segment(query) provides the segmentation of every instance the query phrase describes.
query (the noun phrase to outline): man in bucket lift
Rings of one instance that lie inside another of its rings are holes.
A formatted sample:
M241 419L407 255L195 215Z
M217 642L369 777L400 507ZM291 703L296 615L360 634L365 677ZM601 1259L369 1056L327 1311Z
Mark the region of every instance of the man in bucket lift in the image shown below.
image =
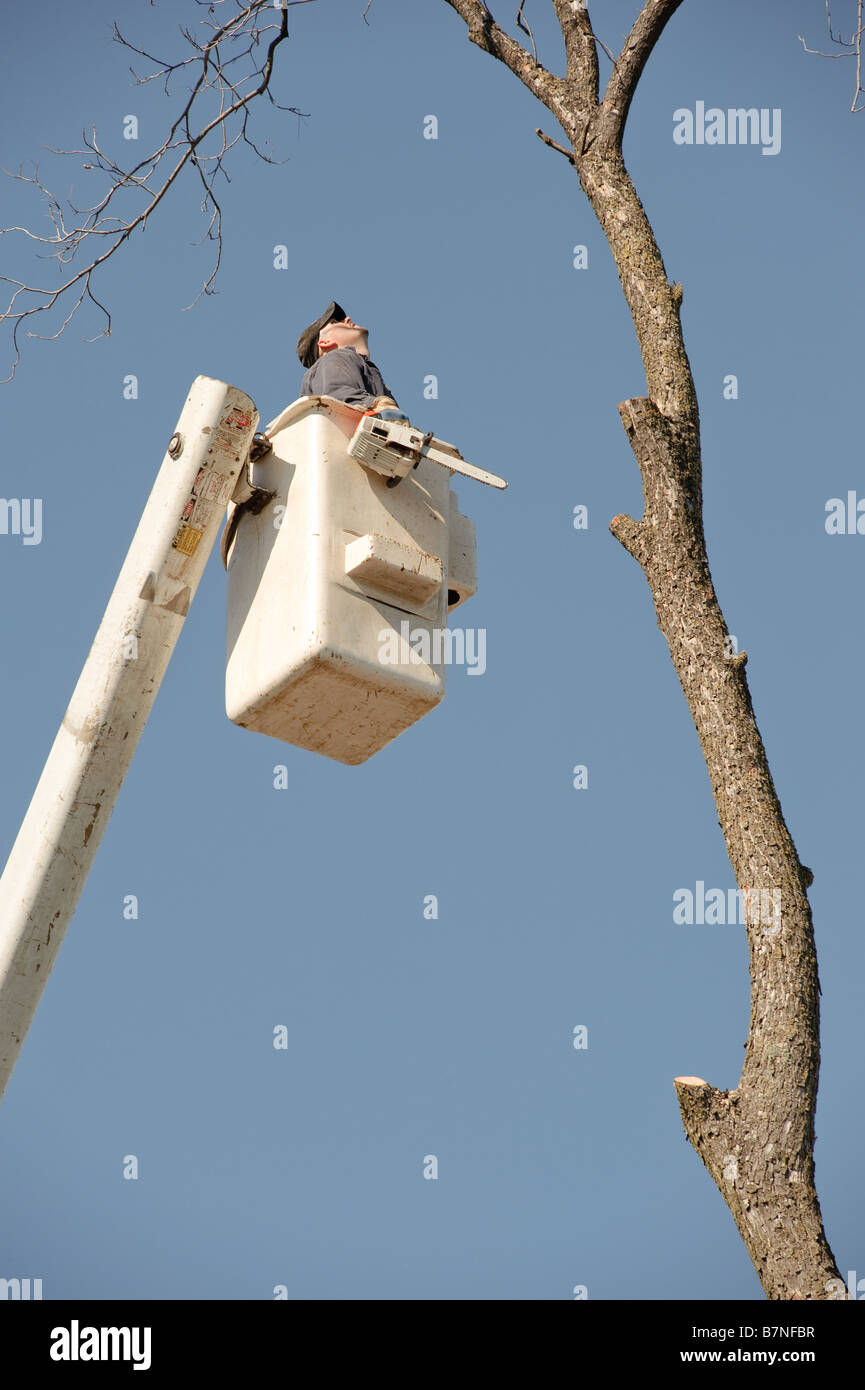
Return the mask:
M305 330L297 344L298 358L307 369L301 384L301 396L324 395L331 396L369 414L381 415L385 419L405 419L376 365L369 358L368 329L355 324L336 301L331 301L325 313Z
M300 397L326 395L342 401L367 415L376 415L385 420L407 420L386 385L377 366L369 359L368 328L354 324L337 301L331 301L325 313L305 329L297 344L298 356L306 371L301 384ZM237 504L232 501L228 505L226 521L220 544L223 565L227 568L229 555L243 507L250 504ZM264 441L264 436L256 435L253 446Z

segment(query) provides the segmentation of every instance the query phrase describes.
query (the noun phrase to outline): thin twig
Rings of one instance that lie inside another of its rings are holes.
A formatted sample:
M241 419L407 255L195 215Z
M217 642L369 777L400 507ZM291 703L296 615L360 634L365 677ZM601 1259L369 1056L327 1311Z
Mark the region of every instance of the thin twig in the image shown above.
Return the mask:
M808 47L802 34L798 36L805 52L812 55L833 59L854 57L856 61L856 87L850 112L856 113L865 109L865 104L857 105L859 98L865 91L862 85L862 39L865 28L863 24L863 11L865 11L865 0L857 0L857 27L849 40L845 40L840 32L836 34L832 27L831 12L829 0L825 0L828 33L831 41L848 51L831 53Z
M201 19L207 38L182 27L180 31L193 53L173 61L161 59L124 37L115 23L113 39L154 66L154 72L134 76L139 86L160 78L170 96L170 80L184 69L195 75L183 104L161 144L131 168L125 169L101 146L95 130L82 136L83 149L51 151L59 155L84 157L84 170L107 176L108 190L89 207L80 208L69 199L64 205L41 181L37 164L31 176L21 170L7 176L38 189L45 200L53 232L43 236L24 226L0 227L0 236L15 232L50 249L47 254L64 269L85 249L96 247L90 261L51 290L4 274L0 278L12 291L0 322L11 324L14 359L7 381L11 380L20 361L19 331L25 322L50 312L70 295L75 302L56 333L41 334L27 329L27 337L58 338L86 298L106 316L102 336L111 333L111 315L91 290L92 275L126 243L137 229L143 229L188 165L195 170L203 190L202 212L209 218L201 240L215 243L214 263L193 303L211 292L222 261L222 209L214 188L218 177L229 179L224 158L241 141L268 163L281 163L259 147L249 132L250 106L264 94L276 108L304 117L303 111L279 104L270 89L277 47L288 37L287 8L314 0L282 0L278 7L269 0L234 0L236 12L223 23ZM208 16L226 0L207 0ZM281 11L275 23L264 22L275 8ZM138 208L125 209L130 198L137 200ZM158 170L161 183L152 183Z
M595 35L595 41L602 49L611 62L615 63L616 59L614 54L602 39Z
M516 24L530 39L534 59L537 61L537 53L532 32L527 23L523 22L523 11L525 0L520 0L519 8L516 17Z
M545 144L563 154L569 161L572 165L576 163L573 153L557 142L545 134L540 128L536 128L535 132Z

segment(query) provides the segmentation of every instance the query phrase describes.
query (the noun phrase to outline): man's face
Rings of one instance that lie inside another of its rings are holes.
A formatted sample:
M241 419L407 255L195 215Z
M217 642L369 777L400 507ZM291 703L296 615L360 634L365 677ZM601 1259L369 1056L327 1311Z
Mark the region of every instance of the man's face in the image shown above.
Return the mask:
M336 348L353 347L360 345L365 345L368 332L367 328L356 324L348 317L341 321L332 321L320 330L318 341L319 354L321 354Z

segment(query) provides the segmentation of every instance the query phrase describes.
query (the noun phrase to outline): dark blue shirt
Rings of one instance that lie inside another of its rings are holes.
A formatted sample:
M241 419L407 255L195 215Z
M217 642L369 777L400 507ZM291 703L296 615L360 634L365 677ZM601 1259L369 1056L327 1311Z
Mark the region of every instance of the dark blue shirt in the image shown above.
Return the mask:
M377 396L392 396L378 369L371 360L350 346L326 351L306 372L301 383L300 396L328 395L362 410L369 409Z

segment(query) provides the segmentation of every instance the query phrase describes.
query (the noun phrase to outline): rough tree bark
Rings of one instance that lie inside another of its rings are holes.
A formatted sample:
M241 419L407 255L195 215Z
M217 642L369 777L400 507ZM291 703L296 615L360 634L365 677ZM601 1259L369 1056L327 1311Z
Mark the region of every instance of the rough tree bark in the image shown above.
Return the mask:
M505 64L552 113L570 140L569 150L538 130L540 138L569 158L609 243L633 320L646 374L648 397L628 400L618 407L642 476L645 512L639 520L619 514L609 529L642 568L704 751L726 847L746 906L751 981L751 1017L743 1072L735 1090L719 1090L700 1078L681 1076L674 1081L686 1134L715 1181L738 1227L768 1298L822 1300L849 1297L824 1234L814 1177L814 1127L819 1061L819 982L807 885L813 876L801 863L785 822L752 707L743 652L731 657L725 621L712 584L703 532L699 411L680 323L681 285L670 285L659 248L622 156L622 138L630 103L647 59L681 0L647 0L615 61L604 95L600 97L597 43L585 0L552 0L565 43L566 74L556 77L496 24L482 0L445 0L465 20L470 41Z

